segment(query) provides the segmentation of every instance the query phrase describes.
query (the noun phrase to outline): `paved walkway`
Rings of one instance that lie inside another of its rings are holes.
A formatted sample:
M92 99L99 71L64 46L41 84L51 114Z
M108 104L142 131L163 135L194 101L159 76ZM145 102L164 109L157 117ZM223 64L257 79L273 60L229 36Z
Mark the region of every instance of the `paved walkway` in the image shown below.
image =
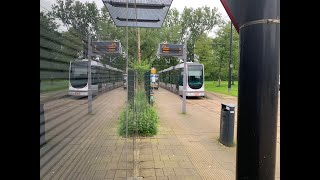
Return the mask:
M60 91L56 91L50 92L40 93L40 103L46 103L51 101L57 99L61 98L67 95L68 91L66 90L58 90Z
M237 98L214 93L208 93L207 98L197 99L187 99L187 115L180 114L182 110L180 97L164 89L160 88L159 91L155 91L156 107L160 117L160 134L157 138L171 139L177 144L172 144L171 147L174 145L184 151L184 159L188 159L193 166L188 167L196 171L196 175L200 176L203 179L235 179L236 157L236 147L231 148L223 146L218 142L220 126L220 115L221 103L232 103L237 105ZM278 114L278 138L276 160L276 179L280 179L280 119ZM237 123L235 123L235 141L236 139L236 133Z
M103 94L94 99L93 104L93 115L87 115L87 106L86 99L79 99L68 97L48 102L44 105L46 124L46 135L47 143L40 151L40 179L46 179L123 179L126 175L126 169L129 169L128 173L132 172L132 154L133 150L128 151L128 157L126 157L125 140L117 135L117 123L120 110L124 107L126 96L126 92L122 87ZM127 140L129 145L128 148L132 147L132 140Z
M119 88L98 96L93 100L93 115L87 115L87 99L78 99L65 97L45 103L46 134L47 144L40 151L40 179L88 179L92 180L99 179L132 179L136 177L153 180L200 179L235 180L236 148L225 147L218 142L220 125L220 114L221 102L236 103L237 98L208 93L208 98L187 100L187 114L181 114L181 98L174 94L164 89L155 90L155 107L159 115L159 132L155 137L124 138L117 136L117 127L120 110L125 106L126 96L126 90ZM280 137L278 135L276 179L280 179L279 153L280 145ZM280 121L278 132L280 131Z

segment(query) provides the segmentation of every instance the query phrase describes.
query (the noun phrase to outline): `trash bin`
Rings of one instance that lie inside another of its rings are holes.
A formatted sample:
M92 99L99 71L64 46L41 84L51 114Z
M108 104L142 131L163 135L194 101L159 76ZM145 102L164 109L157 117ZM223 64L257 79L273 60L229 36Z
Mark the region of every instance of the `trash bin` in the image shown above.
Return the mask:
M235 105L233 104L223 104L222 102L221 106L220 125L220 136L219 141L224 145L230 147L234 145L233 143L234 135L234 123Z
M44 107L43 109L44 104L40 104L40 147L41 147L46 144L45 135L45 122L44 111Z

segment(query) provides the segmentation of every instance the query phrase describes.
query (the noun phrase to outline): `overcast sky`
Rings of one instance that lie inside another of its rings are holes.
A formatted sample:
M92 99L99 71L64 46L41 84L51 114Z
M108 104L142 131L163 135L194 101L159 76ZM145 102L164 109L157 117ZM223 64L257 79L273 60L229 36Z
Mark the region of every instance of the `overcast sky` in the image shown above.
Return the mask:
M221 13L224 19L229 19L228 16L221 3L220 0L173 0L171 7L177 8L181 13L185 6L187 7L191 7L196 8L204 6L208 6L212 8L215 7L217 7L219 12ZM51 5L57 0L40 0L40 4L49 10L51 9ZM78 0L82 2L85 2L89 1L90 2L95 1L95 2L99 8L103 7L103 5L102 0Z
M171 7L171 8L175 8L179 10L178 11L182 12L185 6L186 7L191 7L196 8L204 6L208 6L212 8L216 7L218 8L218 12L223 16L221 17L227 21L229 18L227 14L220 1L221 0L173 0ZM44 8L50 11L51 9L51 5L57 1L55 0L40 0L40 9L43 10ZM95 1L95 2L99 9L104 6L102 2L102 0L78 0L82 2L86 2L88 1L90 2ZM210 33L210 36L214 36L212 31L212 33Z

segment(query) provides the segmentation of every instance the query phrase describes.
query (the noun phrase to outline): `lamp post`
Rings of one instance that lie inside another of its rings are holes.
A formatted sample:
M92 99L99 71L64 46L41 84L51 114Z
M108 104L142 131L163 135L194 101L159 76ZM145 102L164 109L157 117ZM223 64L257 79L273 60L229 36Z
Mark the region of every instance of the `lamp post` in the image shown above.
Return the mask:
M230 29L231 27L230 32L231 30L230 35L230 57L229 66L229 70L228 85L228 93L230 93L231 87L231 79L232 71L231 73L232 69L232 24L230 21L230 26L231 24Z
M92 97L91 80L91 61L92 51L91 40L91 36L89 33L88 40L88 54L87 52L88 56L87 55L88 59L88 114L91 114L92 112Z
M190 33L189 32L186 36L186 37L183 48L183 57L184 65L183 86L183 98L182 109L182 113L186 113L186 91L187 79L186 75L187 77L186 68L187 54L186 50L187 52L187 42L190 37Z

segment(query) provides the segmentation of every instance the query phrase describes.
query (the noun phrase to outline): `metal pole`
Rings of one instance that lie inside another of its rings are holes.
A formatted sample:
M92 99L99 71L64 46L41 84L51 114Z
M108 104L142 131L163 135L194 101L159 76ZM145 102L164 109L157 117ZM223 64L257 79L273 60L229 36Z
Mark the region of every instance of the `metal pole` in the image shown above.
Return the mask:
M88 56L88 114L91 114L92 112L92 98L91 81L91 56L92 52L91 43L91 35L89 35L88 38L88 54L87 52Z
M127 85L127 96L129 96L129 81L128 64L128 0L126 2L126 12L127 16L126 23L127 21L126 32L126 71L127 77L126 81ZM126 135L125 142L126 158L126 178L128 178L128 172L127 174L128 168L128 146L127 142L128 130L128 114L129 108L128 104L129 102L127 97L126 110Z
M230 39L230 56L229 67L229 71L228 86L228 93L230 93L231 87L231 79L232 71L231 73L232 67L232 24L230 21L231 26Z
M140 64L141 55L140 50L140 28L138 28L138 63Z
M127 87L127 96L129 96L129 79L128 62L128 55L129 57L128 50L128 0L127 0L126 5L126 11L127 17L126 22L127 20L126 33L126 67L127 81L126 79ZM128 163L127 150L127 144L128 128L128 118L129 104L128 106L129 102L127 97L126 110L126 163L127 161ZM127 176L127 170L126 172L126 178ZM127 167L127 163L126 164L126 169Z
M236 171L236 180L246 179L271 180L275 180L276 148L277 128L279 81L280 45L280 8L279 1L275 0L247 1L241 2L241 8L245 12L249 20L245 21L240 27L240 55L239 78L238 103L238 117ZM258 14L260 19L254 20Z
M183 59L184 63L183 84L183 98L182 109L182 113L186 113L186 88L187 80L186 65L187 57L186 53L187 49L187 37L184 43L183 50Z

